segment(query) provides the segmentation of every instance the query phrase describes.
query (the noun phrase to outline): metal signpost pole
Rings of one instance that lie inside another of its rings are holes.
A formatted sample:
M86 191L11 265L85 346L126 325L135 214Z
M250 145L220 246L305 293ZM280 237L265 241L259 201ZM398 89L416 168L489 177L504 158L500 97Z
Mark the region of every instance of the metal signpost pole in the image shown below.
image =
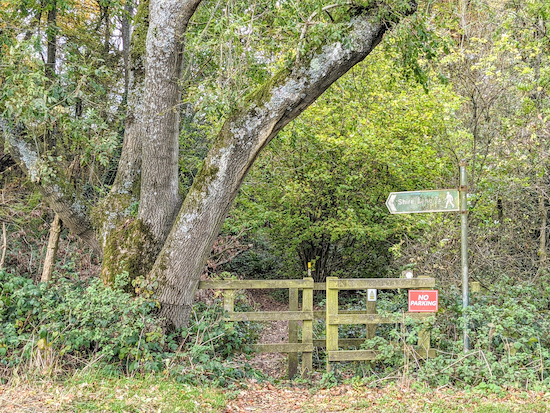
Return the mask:
M467 181L467 171L466 173L467 162L463 159L460 164L460 203L461 225L461 254L462 276L462 294L463 308L465 311L469 304L469 286L468 263L468 228L467 217L468 213L467 202L467 194L468 190ZM465 312L464 314L464 351L465 353L469 351L468 322Z
M463 310L467 308L469 303L468 266L468 243L467 204L467 193L468 191L466 170L467 162L463 160L460 164L460 188L458 192L456 189L432 190L397 192L391 192L386 201L386 206L391 214L399 214L422 213L460 211L461 215L461 245ZM468 325L466 316L464 314L464 350L466 353L469 349Z

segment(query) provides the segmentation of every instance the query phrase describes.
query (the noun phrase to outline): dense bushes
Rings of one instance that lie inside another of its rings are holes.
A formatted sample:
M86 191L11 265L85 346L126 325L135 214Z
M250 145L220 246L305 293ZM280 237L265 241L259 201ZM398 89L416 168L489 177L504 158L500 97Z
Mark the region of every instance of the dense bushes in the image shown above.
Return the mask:
M173 376L180 381L193 384L209 383L222 386L252 375L261 375L248 366L232 361L232 356L241 352L249 352L259 333L258 323L225 323L221 302L215 299L210 306L201 301L195 304L191 323L188 328L171 332L161 329L162 321L156 315L157 303L153 300L131 296L124 292L125 276L119 277L114 288L104 287L98 279L83 281L60 278L50 285L34 283L29 279L0 271L0 371L4 376L17 369L49 374L69 368L80 368L96 363L104 369L129 374L136 372L156 372ZM469 321L471 352L463 354L463 313L459 291L443 291L440 298L440 310L431 323L418 323L398 316L395 324L379 325L375 338L364 342L363 349L378 349L379 357L372 362L353 366L363 382L375 384L394 378L411 378L433 386L449 385L487 390L508 387L530 388L550 385L550 288L540 284L513 284L512 280L504 277L489 290L472 295L471 305L466 312ZM379 314L399 314L406 309L406 291L380 292L377 307ZM436 349L436 358L418 361L414 356L404 357L403 349L416 347L419 331L428 328L431 333L431 346ZM341 337L361 337L364 333L364 326L341 326ZM343 297L342 304L351 309L360 309L364 304L364 296ZM324 336L324 323L316 323L317 337ZM236 306L239 311L246 310L247 304L238 300ZM352 366L344 364L337 369L347 369Z
M435 385L457 382L475 386L489 384L501 386L528 387L538 384L550 384L550 288L529 284L514 284L510 279L502 278L492 291L474 295L472 305L467 309L466 314L469 324L469 332L471 351L467 357L457 360L462 348L461 337L457 339L457 333L461 324L456 304L450 310L450 315L455 314L454 322L450 316L443 318L439 321L434 335L441 349L439 357L426 363L419 372L419 378Z
M109 370L119 370L128 373L136 371L150 371L181 374L181 379L188 381L196 380L199 374L208 375L213 368L218 378L239 376L233 366L226 365L225 360L235 352L250 352L250 346L257 336L257 329L244 325L231 326L223 320L223 311L219 301L209 306L199 302L195 307L193 321L187 329L167 333L161 327L163 321L156 316L157 302L140 297L135 298L124 292L125 276L119 277L114 288L104 287L99 279L92 279L86 282L61 278L52 284L35 284L32 280L0 271L0 366L5 374L20 365L28 370L49 373L65 367L81 367L92 362L98 362Z
M152 314L156 303L141 298L131 299L129 295L117 289L105 288L97 278L87 283L59 278L56 284L49 287L45 284L35 285L32 280L0 272L0 309L1 323L0 340L5 356L4 365L12 367L45 353L61 356L69 354L75 357L89 358L92 354L102 358L107 362L124 362L129 370L145 365L150 366L158 357L162 350L176 350L177 344L163 335L158 322Z
M376 337L365 342L362 348L379 350L379 356L374 362L366 364L367 371L361 372L367 382L379 382L381 377L409 377L433 386L447 385L485 388L516 387L531 388L550 384L550 287L530 284L513 284L512 280L503 277L491 290L472 295L472 301L465 313L462 308L461 297L457 290L440 296L440 310L431 325L408 320L403 327L396 318L396 325L384 325L378 328ZM404 357L403 348L416 346L419 331L427 327L431 333L431 346L436 349L436 357L426 360L420 360L412 356L408 358ZM396 294L380 293L378 304L379 313L386 314L406 310L406 295L405 291ZM467 316L469 328L470 350L466 355L463 350L463 314Z

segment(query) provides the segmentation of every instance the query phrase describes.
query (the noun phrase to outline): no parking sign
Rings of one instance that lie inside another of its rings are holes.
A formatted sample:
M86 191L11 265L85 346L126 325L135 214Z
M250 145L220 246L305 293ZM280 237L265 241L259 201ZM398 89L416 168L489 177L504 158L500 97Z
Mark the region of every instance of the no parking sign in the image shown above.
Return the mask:
M438 312L438 290L409 290L408 311L411 312Z

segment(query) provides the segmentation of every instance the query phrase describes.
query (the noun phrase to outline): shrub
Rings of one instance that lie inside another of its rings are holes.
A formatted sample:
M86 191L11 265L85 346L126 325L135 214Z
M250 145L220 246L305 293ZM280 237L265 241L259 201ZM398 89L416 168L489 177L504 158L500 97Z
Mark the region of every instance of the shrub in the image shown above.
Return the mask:
M186 381L192 381L195 376L202 375L204 379L224 377L236 377L243 373L224 361L236 352L251 352L251 345L258 336L258 329L253 326L236 324L232 327L223 318L224 313L219 300L209 307L200 302L195 305L190 326L186 329L169 332L162 329L162 320L156 314L158 306L155 300L139 297L134 297L124 291L128 279L124 275L117 277L114 288L104 286L99 279L92 279L86 282L60 278L50 285L42 284L35 285L32 280L0 271L0 366L6 373L21 365L45 373L52 373L58 365L79 367L99 360L107 370L130 372L143 371L186 372Z
M67 354L80 358L87 359L93 356L110 363L116 362L124 364L127 370L131 371L139 367L152 367L162 349L174 350L178 347L173 340L167 342L167 337L162 333L159 322L154 316L155 302L138 297L134 298L119 289L102 286L100 279L93 279L87 282L59 279L50 287L43 283L36 285L29 279L0 272L0 347L5 356L2 361L4 367L13 367L24 361L39 357L45 352L61 357Z

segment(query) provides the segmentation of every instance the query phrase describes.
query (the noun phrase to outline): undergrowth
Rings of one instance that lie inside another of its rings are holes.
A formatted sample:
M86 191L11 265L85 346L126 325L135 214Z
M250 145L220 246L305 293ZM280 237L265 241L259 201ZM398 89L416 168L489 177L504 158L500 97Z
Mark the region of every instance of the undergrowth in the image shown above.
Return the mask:
M99 279L82 280L58 278L49 284L37 283L30 279L0 271L0 379L6 380L14 374L34 372L40 375L54 376L60 373L98 369L107 374L131 376L138 374L158 374L184 384L231 387L247 378L263 378L261 373L232 359L235 354L252 352L252 344L259 338L260 326L256 323L227 323L221 301L217 298L195 304L189 327L175 331L164 330L157 314L158 304L155 300L132 296L125 292L127 277L123 274L117 278L114 288L104 286ZM395 323L378 325L375 338L365 340L361 348L374 351L377 357L370 362L334 363L332 372L324 375L318 386L331 387L347 379L358 385L380 386L393 381L417 382L430 387L446 386L473 389L480 392L497 392L507 388L536 389L550 386L550 288L524 284L515 284L503 277L501 283L493 285L491 290L472 295L471 306L464 313L458 291L441 294L440 311L428 322L419 322L403 317L406 307L406 291L380 292L377 304L378 313L384 317L395 313ZM435 357L426 359L415 355L420 331L430 331L431 347L436 353ZM364 337L365 326L340 326L340 337ZM364 304L365 297L359 295L344 302L346 309L360 309ZM468 321L470 350L464 353L462 340L465 315ZM236 300L236 311L250 310L245 300ZM315 323L316 338L324 336L324 323ZM317 369L324 370L324 353L319 351Z
M379 386L395 381L411 383L415 382L432 387L446 386L469 389L484 393L495 393L507 388L532 389L547 389L550 383L550 287L515 283L503 276L501 281L482 293L473 294L470 305L464 312L459 292L440 295L440 311L427 323L404 318L403 314L407 309L406 291L380 293L377 305L378 313L383 316L395 315L395 323L379 325L375 337L365 341L361 348L374 351L377 358L368 362L334 363L332 372L323 376L322 382L328 387L334 386L346 378L354 377L355 382L372 386ZM414 351L417 347L420 331L428 331L431 335L431 348L435 350L435 357L427 358L418 356ZM364 337L365 327L356 326L339 326L339 337ZM470 349L464 353L463 330L465 316L467 321ZM359 309L358 301L346 303L346 309ZM317 335L324 335L324 323L317 326Z
M35 283L30 279L0 271L0 376L5 379L15 372L28 371L49 375L96 366L108 373L132 375L136 374L159 373L172 376L178 381L191 384L208 383L224 385L240 380L247 375L260 376L249 367L239 368L231 360L232 354L252 352L251 346L259 335L256 325L232 324L225 322L222 304L218 299L208 306L200 302L194 306L192 319L188 328L168 332L161 327L164 322L157 316L158 304L155 300L132 296L124 291L127 276L121 275L113 288L104 286L99 279L80 280L60 278L49 284Z

